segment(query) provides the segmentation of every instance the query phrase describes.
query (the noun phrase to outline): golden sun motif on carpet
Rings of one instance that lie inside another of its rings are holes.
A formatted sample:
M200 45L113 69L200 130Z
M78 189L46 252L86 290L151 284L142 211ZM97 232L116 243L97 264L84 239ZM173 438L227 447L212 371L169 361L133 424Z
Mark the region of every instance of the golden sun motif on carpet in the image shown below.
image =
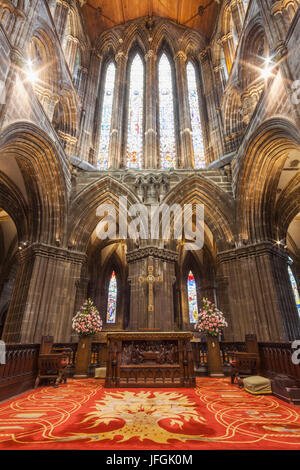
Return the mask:
M107 449L121 450L172 449L177 450L200 449L264 449L269 450L300 449L300 417L299 408L287 404L271 396L253 396L231 384L228 378L220 379L198 378L196 389L104 389L104 382L95 379L79 380L68 379L68 383L57 388L43 386L0 404L0 449Z
M90 428L96 428L102 425L114 425L118 428L104 432L96 432L91 434L83 433L77 433L72 437L67 438L64 440L81 439L89 439L92 441L111 439L122 436L117 442L125 442L137 437L142 441L147 439L160 444L167 444L170 439L177 439L184 440L184 436L175 431L179 429L182 430L185 423L204 423L206 420L198 414L196 404L186 396L182 394L174 392L151 392L145 391L137 392L124 391L120 392L111 392L105 393L103 399L96 402L95 411L88 413L82 423L91 422ZM163 425L164 422L170 430L168 431Z

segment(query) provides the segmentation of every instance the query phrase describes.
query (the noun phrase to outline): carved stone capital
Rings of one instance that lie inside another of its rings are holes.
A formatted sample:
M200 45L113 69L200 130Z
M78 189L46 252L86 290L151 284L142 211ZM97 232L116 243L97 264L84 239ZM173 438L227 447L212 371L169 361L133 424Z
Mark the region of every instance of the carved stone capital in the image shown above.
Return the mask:
M127 58L126 54L122 51L118 52L115 56L115 59L116 63L119 63L119 61L125 61Z
M187 58L187 56L183 51L179 51L175 54L174 58L175 62L177 60L181 60L185 62L186 62Z
M149 50L145 55L145 59L147 62L150 58L151 59L155 60L157 57L154 51L153 50Z

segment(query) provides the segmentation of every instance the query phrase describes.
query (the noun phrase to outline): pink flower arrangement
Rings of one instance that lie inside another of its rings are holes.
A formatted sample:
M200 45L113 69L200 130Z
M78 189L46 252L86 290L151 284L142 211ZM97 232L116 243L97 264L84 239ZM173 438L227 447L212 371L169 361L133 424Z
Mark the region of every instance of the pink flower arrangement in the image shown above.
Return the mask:
M87 299L83 304L79 312L77 312L72 321L72 327L75 332L80 336L87 336L96 334L102 330L102 320L99 313L97 309L93 304L92 299Z
M229 327L222 312L216 308L216 306L206 298L204 298L202 308L198 315L198 320L195 325L195 329L197 329L201 333L206 333L212 336L218 336L222 331L225 327Z

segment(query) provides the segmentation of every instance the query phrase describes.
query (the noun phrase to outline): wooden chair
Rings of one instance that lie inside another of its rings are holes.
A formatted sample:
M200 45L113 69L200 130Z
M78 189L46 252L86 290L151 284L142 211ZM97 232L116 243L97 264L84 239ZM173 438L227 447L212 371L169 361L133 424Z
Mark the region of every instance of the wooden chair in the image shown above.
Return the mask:
M67 380L66 376L68 364L70 363L70 357L73 349L67 348L53 348L53 336L43 336L41 342L40 351L38 361L38 374L35 383L35 388L37 388L39 384L42 379L46 379L51 382L54 382L54 386L57 387L63 380L65 384Z
M243 386L243 378L255 375L259 375L260 369L260 361L259 350L256 335L249 335L251 334L245 336L246 348L246 352L229 352L231 359L232 372L231 373L231 382L233 385L236 379L240 388L244 387Z

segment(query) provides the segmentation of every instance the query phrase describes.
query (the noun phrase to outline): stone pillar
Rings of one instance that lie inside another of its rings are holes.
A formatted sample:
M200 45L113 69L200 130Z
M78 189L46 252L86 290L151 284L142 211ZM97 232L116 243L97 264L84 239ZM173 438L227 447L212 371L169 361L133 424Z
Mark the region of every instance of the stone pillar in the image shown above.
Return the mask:
M82 112L79 125L80 125L80 131L78 155L85 160L96 166L97 162L97 156L95 153L95 137L93 132L94 128L94 124L96 107L96 103L98 103L97 97L99 92L99 86L102 63L102 58L94 48L91 52L88 79L82 108ZM93 161L90 160L90 155L93 155Z
M228 324L228 328L224 329L223 333L225 341L233 341L234 336L233 333L233 329L231 315L230 303L228 293L229 281L227 277L223 276L219 276L216 280L217 284L217 307L224 315Z
M75 86L77 90L79 97L82 99L84 95L85 84L86 84L88 73L88 69L84 67L81 66L78 71L77 78L76 76L75 82Z
M130 298L130 314L129 329L132 331L146 330L169 331L174 331L174 310L173 287L175 280L175 263L177 259L177 253L169 250L161 249L154 247L147 247L132 251L127 253L127 258L129 273L129 279L131 287ZM149 283L145 281L141 282L140 277L146 278L148 275L148 267L153 265L153 276L156 278L161 277L160 281L154 282L153 287L153 293L154 297L153 306L153 311L148 311L149 297Z
M199 56L201 63L203 79L203 104L206 103L206 108L205 119L201 119L205 124L203 131L203 137L206 143L206 160L208 164L224 155L224 140L223 125L220 111L220 102L218 98L217 89L211 58L211 53L209 49L205 49Z
M245 15L245 11L244 7L243 0L235 0L231 3L230 7L234 24L236 36L239 37L240 34L243 27L243 23Z
M297 96L295 100L295 84L299 79L299 61L295 59L293 51L298 50L299 42L299 38L298 31L300 19L298 9L298 17L287 39L287 32L289 29L289 24L285 21L283 16L282 5L278 2L274 3L270 0L257 0L258 5L263 19L266 36L271 56L276 64L275 72L278 74L281 73L282 79L282 83L285 88L290 101L290 106L294 112L294 118L296 122L296 127L300 128L300 109Z
M109 154L109 168L121 168L126 166L126 162L124 162L124 157L122 154L122 145L123 125L125 104L126 86L126 75L127 57L124 52L119 52L115 58L117 64L114 99L111 126L111 134Z
M230 328L225 333L226 338L235 341L243 341L246 333L256 334L259 341L281 341L292 340L298 337L300 333L298 313L289 279L287 265L287 255L280 249L276 247L270 242L264 242L254 245L218 254L218 269L217 278L222 281L222 278L228 280L228 287L226 292L222 283L218 285L218 296L220 309L224 308L224 315L229 314Z
M11 15L12 20L11 27L9 33L10 40L12 44L17 44L18 42L18 38L23 29L23 26L26 20L26 16L24 12L20 9L16 8L13 15Z
M56 5L54 16L54 20L59 38L60 38L61 42L64 36L64 34L69 12L69 0L57 0Z
M69 36L67 42L67 44L65 50L65 55L66 61L68 64L71 75L72 76L73 76L75 63L76 58L77 50L79 46L79 41L78 39L71 36Z
M186 67L187 56L183 51L179 51L174 57L176 74L177 91L178 101L179 138L180 140L180 152L181 160L179 163L179 168L191 168L194 166L193 157L193 147L192 134L188 93L188 89Z
M156 98L158 93L157 84L157 78L156 67L157 57L153 50L149 50L145 56L146 66L146 101L145 105L147 110L146 114L145 137L145 168L156 169L158 165L158 158L157 119L157 105Z
M224 67L220 64L214 66L215 79L217 87L218 97L219 95L219 100L221 100L223 94L226 86L226 78L224 70Z
M53 335L56 342L69 342L72 334L71 324L74 312L76 295L76 280L80 279L81 270L86 257L82 254L42 244L34 244L19 251L18 257L19 265L4 332L4 338L6 342L39 343L42 335Z
M221 43L224 50L225 59L227 67L228 73L229 75L233 64L235 54L232 34L231 32L221 37L223 38L220 38Z

